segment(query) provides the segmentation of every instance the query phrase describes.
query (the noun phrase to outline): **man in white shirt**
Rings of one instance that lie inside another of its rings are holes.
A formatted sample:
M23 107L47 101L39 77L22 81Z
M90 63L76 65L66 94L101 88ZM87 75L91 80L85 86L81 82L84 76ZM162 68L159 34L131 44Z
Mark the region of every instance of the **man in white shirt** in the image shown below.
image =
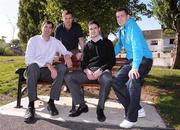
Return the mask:
M72 53L68 51L60 41L50 35L52 34L54 25L51 21L46 20L42 23L41 30L42 31L41 35L37 35L29 39L27 46L25 57L25 62L27 66L27 84L28 92L29 104L25 114L25 120L23 120L27 123L31 123L35 121L35 117L34 116L35 114L34 101L37 100L37 82L38 80L47 81L52 81L52 86L50 94L50 99L49 99L47 108L50 113L52 116L57 115L58 115L58 111L55 106L54 101L55 100L59 100L60 92L64 77L64 75L66 72L66 65L68 68L72 67L72 63L71 59ZM58 54L64 56L65 65L63 64L58 64L54 66L52 63L53 63L54 55L55 57L56 53L60 53Z

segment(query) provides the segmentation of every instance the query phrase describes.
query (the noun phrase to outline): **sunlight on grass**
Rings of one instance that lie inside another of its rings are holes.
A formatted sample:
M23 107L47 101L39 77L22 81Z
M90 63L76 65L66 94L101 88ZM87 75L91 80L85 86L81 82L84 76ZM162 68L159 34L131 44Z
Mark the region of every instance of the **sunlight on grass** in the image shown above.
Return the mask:
M157 96L158 94L158 100L156 103L156 105L161 115L166 122L168 122L168 125L171 127L178 129L180 129L180 114L177 113L180 113L180 101L179 103L180 95L180 86L176 85L179 83L180 83L180 70L165 69L159 68L153 68L146 79L145 80L145 84L153 87L151 91L152 93L156 93Z
M157 107L160 112L162 117L164 117L164 119L168 122L170 126L172 126L177 129L180 129L180 123L179 125L180 119L180 114L177 113L180 113L180 101L179 103L180 95L180 90L176 90L177 92L167 95L160 95L159 98L159 102L157 103Z
M153 68L150 72L148 76L145 81L146 81L145 83L149 85L156 86L161 88L162 86L162 88L175 87L178 82L179 84L180 80L180 70L165 69L157 68Z
M0 56L0 67L1 65L0 70L0 93L3 94L10 94L12 96L16 96L16 93L15 95L17 88L17 80L18 76L19 75L15 74L15 70L19 67L25 66L24 61L24 57L22 56Z

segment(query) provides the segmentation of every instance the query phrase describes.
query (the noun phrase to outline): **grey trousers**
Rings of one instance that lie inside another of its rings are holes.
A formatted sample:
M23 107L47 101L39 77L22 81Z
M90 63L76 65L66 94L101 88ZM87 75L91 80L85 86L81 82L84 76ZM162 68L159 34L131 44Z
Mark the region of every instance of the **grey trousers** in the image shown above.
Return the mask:
M85 103L84 98L84 96L81 90L80 89L80 85L86 83L95 83L99 82L100 86L99 96L98 107L104 109L104 105L110 91L112 79L112 76L111 71L107 70L104 71L100 77L99 80L89 80L86 75L82 70L78 70L76 71L70 72L65 75L65 81L70 91L74 105L82 104Z
M57 76L55 80L54 81L51 77L51 73L47 67L45 67L39 68L38 64L36 63L32 63L34 64L30 64L27 68L27 83L28 95L29 101L33 101L37 100L37 82L40 81L52 81L52 86L50 94L50 99L59 100L60 94L60 92L64 78L64 76L66 72L66 66L62 64L58 64L55 66L57 71Z

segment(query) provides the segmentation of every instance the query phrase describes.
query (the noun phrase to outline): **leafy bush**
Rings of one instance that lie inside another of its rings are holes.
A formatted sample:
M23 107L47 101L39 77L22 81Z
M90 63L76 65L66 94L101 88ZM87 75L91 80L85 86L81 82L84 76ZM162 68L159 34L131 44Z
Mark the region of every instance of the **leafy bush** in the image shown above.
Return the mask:
M21 47L19 43L17 43L17 46L16 44L12 42L10 43L0 42L0 56L9 56L18 55L22 55L23 53ZM17 48L15 48L13 48L12 45L16 45L15 47ZM20 47L18 48L16 47Z
M5 56L13 56L14 54L11 48L9 47L7 47L3 50L5 50L4 53Z
M11 49L8 45L0 45L0 56L12 56L13 55L13 51Z

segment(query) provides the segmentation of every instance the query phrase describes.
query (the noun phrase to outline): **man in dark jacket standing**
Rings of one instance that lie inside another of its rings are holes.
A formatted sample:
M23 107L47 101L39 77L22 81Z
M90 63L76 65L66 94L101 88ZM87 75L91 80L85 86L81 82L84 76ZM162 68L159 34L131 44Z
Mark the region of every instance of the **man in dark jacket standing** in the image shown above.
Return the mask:
M82 61L81 65L82 69L83 70L73 71L75 72L70 72L65 76L65 80L68 86L73 99L74 105L79 105L78 109L77 110L72 112L69 116L74 117L78 116L82 113L84 112L88 112L88 107L85 103L84 98L84 96L80 90L80 85L86 83L92 83L99 82L100 86L99 97L99 101L97 107L97 119L102 122L106 120L106 118L104 114L104 105L110 91L112 76L111 70L112 68L115 64L115 55L112 42L108 39L104 38L100 35L100 28L99 24L95 21L90 21L88 26L89 28L89 33L90 39L84 47Z
M80 50L82 50L84 46L84 36L81 26L76 22L74 22L74 18L72 12L68 10L64 10L62 13L62 18L63 22L58 25L55 30L55 38L56 38L62 42L63 44L67 49L67 50L72 52L77 58L78 59L80 59L82 54ZM80 47L82 49L79 49L79 45Z

